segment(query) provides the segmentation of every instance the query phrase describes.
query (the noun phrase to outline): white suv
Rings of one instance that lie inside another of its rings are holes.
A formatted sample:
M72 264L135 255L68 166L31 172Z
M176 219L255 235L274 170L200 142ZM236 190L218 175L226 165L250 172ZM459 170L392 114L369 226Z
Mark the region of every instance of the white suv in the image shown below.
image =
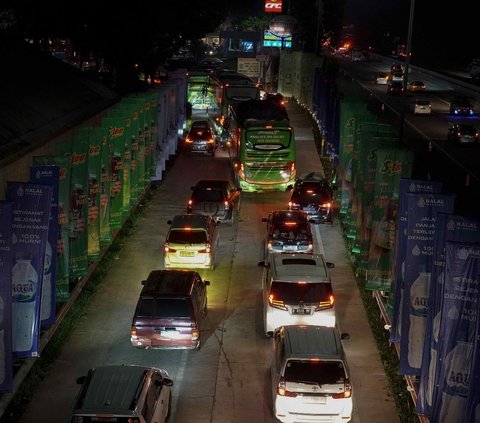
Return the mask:
M334 267L334 263L327 263L322 254L316 253L312 254L290 253L274 253L269 255L268 260L259 262L259 266L263 267L262 289L264 310L264 329L266 336L270 336L275 329L281 326L297 324L310 325L335 326L336 322L335 301L328 269Z

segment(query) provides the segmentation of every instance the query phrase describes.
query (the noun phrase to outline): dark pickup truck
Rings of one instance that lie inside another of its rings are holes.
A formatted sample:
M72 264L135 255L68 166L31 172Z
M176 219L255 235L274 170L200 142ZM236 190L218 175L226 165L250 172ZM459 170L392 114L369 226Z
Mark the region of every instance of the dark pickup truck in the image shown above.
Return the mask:
M462 96L454 96L450 101L450 115L467 116L472 116L474 113L474 105L472 101L468 97Z

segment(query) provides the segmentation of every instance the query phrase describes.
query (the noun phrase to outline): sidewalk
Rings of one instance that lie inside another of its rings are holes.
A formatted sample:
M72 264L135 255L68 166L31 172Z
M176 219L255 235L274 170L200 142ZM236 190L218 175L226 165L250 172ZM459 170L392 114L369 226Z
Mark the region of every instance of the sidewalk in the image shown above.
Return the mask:
M334 263L336 268L331 269L331 276L336 299L337 316L342 331L350 334L350 340L343 341L351 373L353 389L354 410L352 423L400 422L397 408L389 387L389 382L382 365L376 343L371 331L366 313L344 242L340 224L337 219L333 225L316 225L317 237L320 237L326 259ZM287 109L292 125L295 129L297 146L297 168L302 169L302 173L322 169L321 163L313 139L313 129L307 112L292 99L287 105Z

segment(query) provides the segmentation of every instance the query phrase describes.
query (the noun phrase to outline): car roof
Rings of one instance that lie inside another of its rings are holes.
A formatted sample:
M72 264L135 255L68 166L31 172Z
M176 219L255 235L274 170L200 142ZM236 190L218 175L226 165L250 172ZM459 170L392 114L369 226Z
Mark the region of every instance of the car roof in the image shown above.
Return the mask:
M341 344L340 336L336 327L330 327L311 325L285 325L283 329L285 336L286 349L288 350L288 359L306 359L314 357L318 357L334 359L343 358L343 348Z
M284 221L291 220L305 222L303 221L308 221L308 215L304 211L298 210L275 210L271 212L271 219L273 223L280 223Z
M199 180L195 185L194 188L197 189L203 189L207 188L222 189L232 185L232 184L229 180L217 179L207 179L203 180Z
M179 269L169 269L167 270L157 270L151 271L146 281L144 281L142 290L140 296L144 298L146 297L171 296L182 296L190 294L193 284L193 280L198 274L196 271Z
M191 127L200 128L210 128L210 124L208 121L204 120L199 120L201 121L196 121L192 122Z
M151 368L141 366L131 365L110 365L90 369L88 380L85 382L89 384L82 387L82 393L85 388L84 396L78 398L78 403L74 412L76 414L86 414L105 413L121 415L133 415L136 404L135 400L139 394L139 386L143 384L145 374Z
M323 254L319 253L308 254L302 253L272 253L270 259L275 270L277 279L284 282L292 282L296 283L300 281L311 282L330 282Z

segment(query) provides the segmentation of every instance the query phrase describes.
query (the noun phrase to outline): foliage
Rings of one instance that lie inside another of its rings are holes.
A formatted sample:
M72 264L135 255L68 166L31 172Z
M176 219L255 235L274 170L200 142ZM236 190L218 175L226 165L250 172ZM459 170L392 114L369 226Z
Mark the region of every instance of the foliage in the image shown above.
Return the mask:
M268 28L269 26L270 18L267 16L258 17L254 16L252 16L243 20L241 24L244 31L262 31Z

